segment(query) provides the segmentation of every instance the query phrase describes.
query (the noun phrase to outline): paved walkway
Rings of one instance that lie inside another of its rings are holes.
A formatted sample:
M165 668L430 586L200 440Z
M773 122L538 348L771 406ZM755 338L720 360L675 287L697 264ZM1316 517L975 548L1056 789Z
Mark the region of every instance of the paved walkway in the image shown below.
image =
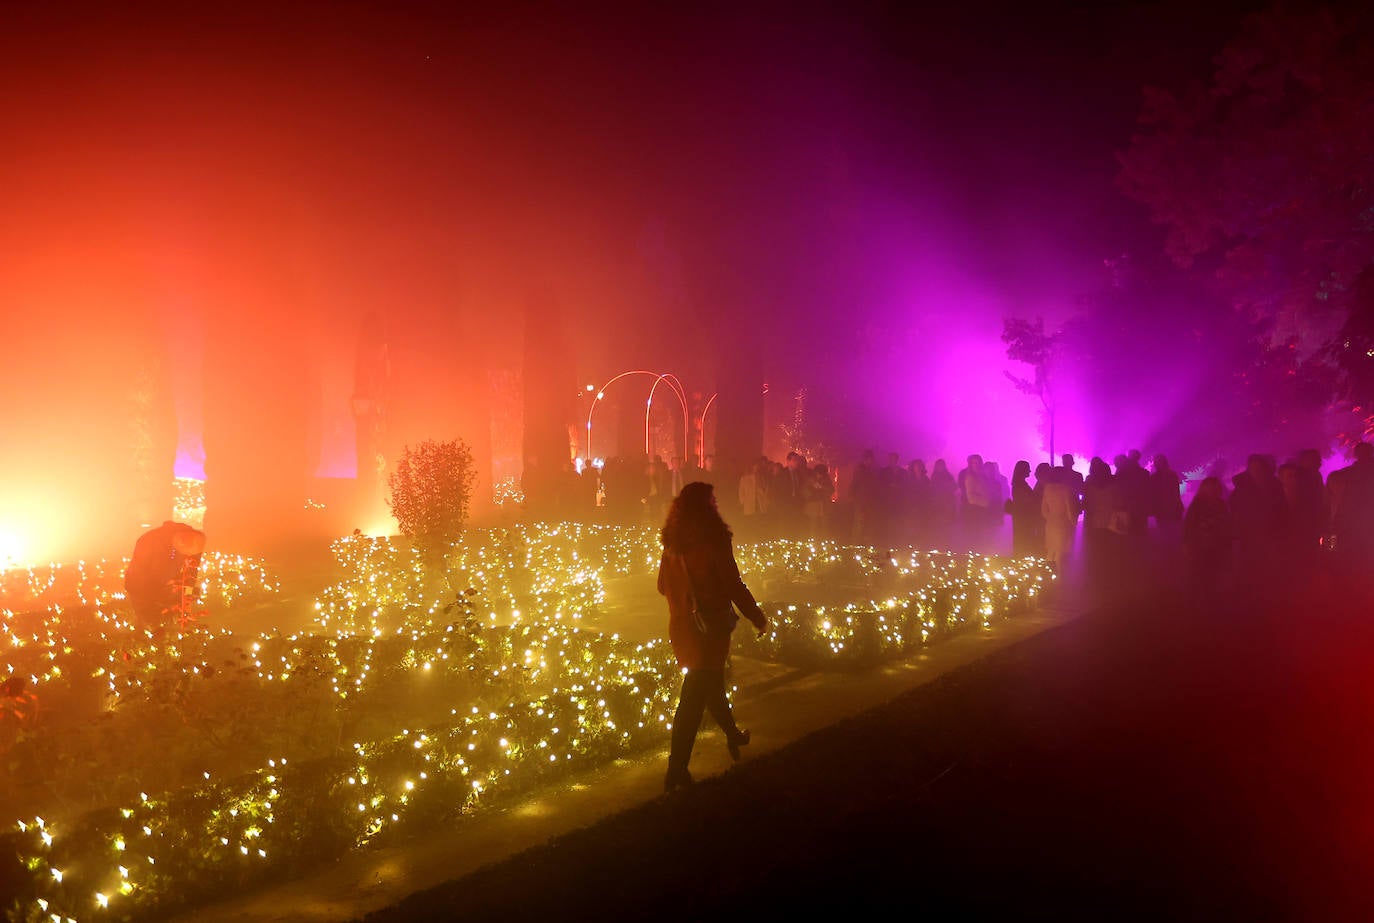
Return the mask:
M858 919L1121 921L1374 921L1374 742L1371 737L1374 590L1296 568L1247 576L1223 593L1187 592L1139 566L1086 615L993 654L670 797L652 799L366 916L366 923L539 920L652 921Z
M468 875L478 869L660 796L666 748L621 759L538 791L501 809L474 816L408 844L355 852L309 876L187 914L187 921L346 921L393 904L411 894ZM793 670L738 658L735 670L737 712L742 725L753 729L753 742L746 751L746 761L888 701L907 690L1073 619L1078 612L1062 602L1067 588L1056 588L1057 597L1047 599L1036 613L1000 622L991 628L948 639L911 658L862 673L824 673ZM700 735L691 768L698 779L727 772L732 767L719 732L713 728ZM633 637L651 624L648 615L631 606L610 614L597 627Z

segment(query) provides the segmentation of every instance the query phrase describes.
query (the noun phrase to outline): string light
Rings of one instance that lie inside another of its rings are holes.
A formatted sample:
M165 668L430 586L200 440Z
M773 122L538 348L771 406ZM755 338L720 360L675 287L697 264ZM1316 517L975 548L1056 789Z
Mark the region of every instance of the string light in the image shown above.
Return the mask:
M141 720L134 703L154 701L170 679L186 689L231 680L244 708L265 718L276 701L329 708L320 720L342 733L346 722L367 729L339 748L273 754L244 771L201 770L165 791L142 792L111 810L19 822L11 837L30 875L23 901L46 912L88 913L95 893L101 912L127 916L175 910L187 895L250 880L274 864L302 863L420 829L440 818L483 810L501 797L668 740L680 674L666 640L637 643L582 627L604 603L606 578L654 573L660 553L656 529L554 524L471 531L453 544L421 550L403 542L353 535L333 543L337 578L312 601L309 631L238 634L216 619L160 634L131 624L120 594L123 561L0 573L0 677L21 677L43 693L95 684L106 691L107 722ZM1054 576L1044 561L864 548L822 542L781 541L739 546L736 556L750 583L767 601L771 630L761 639L742 631L739 650L749 656L834 670L900 656L949 632L978 628L1033 602ZM280 584L260 560L207 553L201 572L201 597L213 613L275 599ZM409 681L466 691L471 703L442 712L396 709L393 691ZM837 597L835 587L856 587L850 598Z

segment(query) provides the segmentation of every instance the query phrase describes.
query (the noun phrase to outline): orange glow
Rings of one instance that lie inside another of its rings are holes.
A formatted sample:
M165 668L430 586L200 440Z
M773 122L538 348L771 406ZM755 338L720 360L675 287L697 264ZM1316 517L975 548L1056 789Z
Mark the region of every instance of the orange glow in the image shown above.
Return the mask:
M0 526L0 572L13 568L30 566L33 562L27 557L25 550L25 544L18 534Z

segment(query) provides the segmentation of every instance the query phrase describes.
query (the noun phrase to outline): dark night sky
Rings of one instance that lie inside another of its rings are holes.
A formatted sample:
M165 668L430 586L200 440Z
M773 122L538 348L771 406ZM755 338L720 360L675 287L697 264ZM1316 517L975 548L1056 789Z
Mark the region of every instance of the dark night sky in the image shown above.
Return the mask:
M95 195L136 218L202 207L225 190L238 207L245 193L279 222L283 197L330 224L402 223L404 234L459 233L565 250L569 237L613 248L638 237L647 221L662 221L693 278L776 264L772 285L799 274L795 255L836 254L835 237L883 235L870 209L922 226L990 279L1034 292L1064 284L1044 263L1069 274L1137 236L1136 213L1112 190L1113 152L1127 142L1142 84L1205 76L1208 58L1234 29L1240 4L1143 3L1121 6L962 4L927 13L912 4L724 5L665 11L653 5L464 13L462 5L342 5L186 16L137 11L93 17L61 3L26 12L6 29L8 155L39 174L27 197L48 206L54 188L90 183Z

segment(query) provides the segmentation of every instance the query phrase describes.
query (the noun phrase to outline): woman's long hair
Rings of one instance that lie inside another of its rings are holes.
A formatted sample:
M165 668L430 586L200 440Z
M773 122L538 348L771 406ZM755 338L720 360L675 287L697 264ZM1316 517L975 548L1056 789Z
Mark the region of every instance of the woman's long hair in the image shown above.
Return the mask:
M703 482L692 482L685 485L670 506L660 537L664 547L677 553L694 546L713 543L729 543L733 535L720 515L714 503L714 489L711 484Z

